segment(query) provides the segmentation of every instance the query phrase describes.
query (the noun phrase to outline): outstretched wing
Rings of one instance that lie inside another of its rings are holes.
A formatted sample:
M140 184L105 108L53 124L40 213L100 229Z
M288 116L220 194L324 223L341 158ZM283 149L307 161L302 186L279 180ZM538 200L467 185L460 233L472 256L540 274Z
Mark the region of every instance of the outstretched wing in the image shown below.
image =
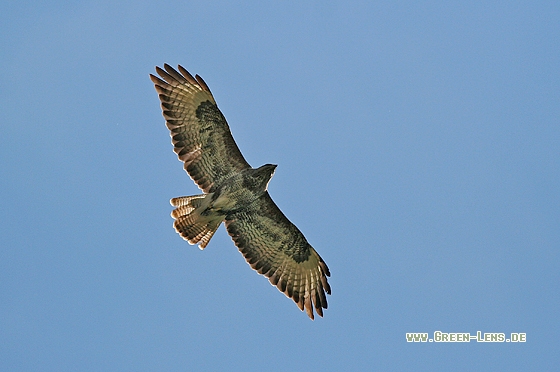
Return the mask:
M180 73L165 63L164 70L156 66L156 70L162 79L150 74L150 78L154 83L160 99L164 117L171 134L174 150L180 160L184 162L184 168L195 182L205 193L212 192L224 180L233 174L250 167L243 157L232 136L225 118L219 109L208 87L200 76L194 77L179 64L178 68Z
M328 267L318 254L307 241L297 227L288 220L266 192L263 196L253 203L245 210L228 216L225 223L228 232L239 249L253 269L269 278L269 281L288 297L293 299L301 310L305 308L309 317L313 319L313 306L319 315L323 316L323 309L327 309L327 302L325 293L332 294L327 278L330 274Z

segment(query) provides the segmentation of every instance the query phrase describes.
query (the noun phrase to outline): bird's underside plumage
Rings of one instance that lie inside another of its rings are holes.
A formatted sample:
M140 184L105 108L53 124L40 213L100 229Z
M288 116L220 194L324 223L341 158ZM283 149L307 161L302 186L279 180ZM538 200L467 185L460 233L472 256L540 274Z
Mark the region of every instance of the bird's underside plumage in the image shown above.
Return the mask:
M150 74L160 98L164 118L170 131L175 153L184 164L184 168L204 194L174 198L170 202L176 209L171 213L176 231L191 244L198 244L201 249L205 248L222 221L235 244L254 270L269 278L270 282L287 296L293 299L301 310L305 309L310 318L314 319L313 308L321 317L327 306L326 293L330 295L331 291L327 278L330 274L328 267L295 225L291 223L274 203L267 191L267 186L276 166L270 164L254 169L245 161L231 134L228 124L219 109L207 85L199 76L193 77L180 65L177 71L165 63L164 68L155 67L160 78Z

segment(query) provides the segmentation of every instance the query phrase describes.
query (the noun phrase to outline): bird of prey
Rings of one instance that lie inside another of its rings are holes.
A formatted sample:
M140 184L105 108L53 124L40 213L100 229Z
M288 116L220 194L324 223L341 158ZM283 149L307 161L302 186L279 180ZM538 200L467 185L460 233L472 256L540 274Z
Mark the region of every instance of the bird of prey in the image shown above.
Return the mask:
M301 310L305 309L310 318L314 319L313 308L321 317L327 306L326 293L330 295L331 289L326 277L331 275L326 264L295 225L288 220L271 198L267 190L268 184L274 173L276 165L268 164L253 169L244 158L234 140L225 118L219 109L209 88L200 76L193 76L179 64L178 71L164 63L164 69L156 66L157 77L150 74L161 103L162 111L174 145L174 151L184 164L184 168L203 193L198 195L177 197L170 201L175 208L170 215L174 218L174 229L191 244L198 244L200 249L204 249L221 223L225 222L226 229L233 241L252 268L269 279L270 283L294 301Z

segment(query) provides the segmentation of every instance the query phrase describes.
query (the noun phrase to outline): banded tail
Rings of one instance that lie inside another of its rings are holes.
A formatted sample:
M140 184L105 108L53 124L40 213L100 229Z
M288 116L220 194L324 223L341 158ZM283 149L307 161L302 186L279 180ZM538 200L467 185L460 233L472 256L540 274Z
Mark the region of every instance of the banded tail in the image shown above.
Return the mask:
M208 209L205 200L206 194L178 197L170 200L171 205L177 208L171 212L171 216L175 219L174 224L175 230L186 240L192 245L199 244L199 249L204 249L218 228L225 216Z

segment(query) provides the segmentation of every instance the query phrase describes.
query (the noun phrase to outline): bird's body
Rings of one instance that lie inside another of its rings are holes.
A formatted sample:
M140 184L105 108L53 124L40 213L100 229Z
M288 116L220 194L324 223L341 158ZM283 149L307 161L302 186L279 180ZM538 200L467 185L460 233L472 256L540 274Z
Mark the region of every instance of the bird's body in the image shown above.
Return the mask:
M233 175L224 181L218 191L214 193L213 200L215 208L222 209L227 215L232 214L245 209L252 203L263 195L267 190L267 186L275 171L276 165L267 164L256 169L250 168Z
M266 192L268 183L272 177L276 166L268 164L257 169L247 168L224 179L212 193L185 197L173 198L170 203L178 208L172 212L172 217L175 218L174 226L177 232L192 244L198 244L201 249L205 248L222 221L230 220L238 213L247 209Z
M234 141L226 121L216 104L206 84L199 76L193 77L179 65L179 73L167 64L162 69L156 66L156 70L163 79L150 75L158 93L166 122L171 134L174 149L187 172L204 193L199 195L178 197L170 200L175 208L171 214L175 220L174 225L177 232L191 244L198 244L201 249L205 248L220 224L225 221L226 228L232 239L253 269L269 278L270 282L289 297L293 299L301 310L305 308L309 317L313 320L313 307L321 317L327 306L326 294L331 292L327 278L330 274L328 267L295 225L288 220L272 200L266 189L277 165L267 164L255 169L246 162Z

